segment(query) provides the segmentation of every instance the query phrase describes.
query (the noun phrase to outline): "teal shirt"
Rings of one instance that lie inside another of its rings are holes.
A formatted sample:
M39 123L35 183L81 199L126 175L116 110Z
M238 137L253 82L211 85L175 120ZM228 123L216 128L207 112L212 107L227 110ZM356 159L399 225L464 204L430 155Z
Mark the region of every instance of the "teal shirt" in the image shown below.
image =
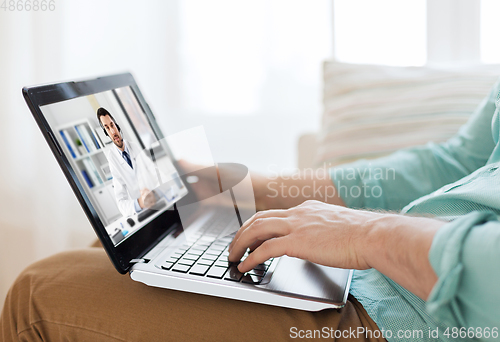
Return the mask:
M348 207L398 211L404 214L432 216L448 221L435 235L429 254L429 260L439 279L425 302L376 270L355 271L350 291L363 305L372 319L384 330L390 330L393 336L384 335L390 341L458 341L461 337L451 334L462 327L474 329L476 340L492 341L500 339L500 190L500 116L500 80L455 137L442 144L430 143L426 145L399 151L389 156L372 161L362 160L330 169L330 175L340 195ZM410 339L398 335L407 331L418 331ZM429 338L429 331L435 332L438 328L439 338ZM493 327L499 333L495 339L491 337ZM484 328L489 328L490 338L485 338Z

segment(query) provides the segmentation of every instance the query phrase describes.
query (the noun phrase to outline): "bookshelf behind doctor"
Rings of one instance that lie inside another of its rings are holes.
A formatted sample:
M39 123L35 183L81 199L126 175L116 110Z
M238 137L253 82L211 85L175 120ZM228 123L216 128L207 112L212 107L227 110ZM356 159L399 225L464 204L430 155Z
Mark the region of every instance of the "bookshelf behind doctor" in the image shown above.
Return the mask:
M81 120L62 125L58 129L58 138L66 151L71 164L80 181L87 189L87 193L95 205L100 217L103 219L105 226L120 218L121 214L118 209L115 199L113 184L108 162L103 150L107 144L111 143L111 140L103 134L102 129L98 126L94 128L89 120Z

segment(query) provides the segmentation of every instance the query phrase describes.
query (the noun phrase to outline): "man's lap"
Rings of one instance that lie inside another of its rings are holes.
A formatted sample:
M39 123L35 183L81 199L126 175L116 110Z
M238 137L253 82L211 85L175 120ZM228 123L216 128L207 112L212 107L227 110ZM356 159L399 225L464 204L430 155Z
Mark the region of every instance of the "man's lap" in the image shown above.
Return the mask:
M302 330L321 330L325 327L341 330L363 326L373 331L378 329L359 303L352 297L342 310L324 310L320 312L308 312L170 290L146 286L116 272L102 248L89 248L81 250L61 253L31 265L19 277L9 291L0 320L1 337L3 341L30 340L51 340L56 339L106 341L115 339L122 341L151 341L176 339L191 340L290 340L292 326Z

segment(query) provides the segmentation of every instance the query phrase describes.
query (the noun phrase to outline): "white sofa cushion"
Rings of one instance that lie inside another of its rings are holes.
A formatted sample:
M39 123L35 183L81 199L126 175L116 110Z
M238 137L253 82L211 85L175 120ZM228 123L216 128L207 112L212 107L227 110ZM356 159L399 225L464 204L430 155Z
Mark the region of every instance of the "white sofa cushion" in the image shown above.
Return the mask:
M436 69L425 67L397 67L374 65L357 65L329 61L324 63L324 111L321 130L318 137L318 146L315 157L315 166L331 166L361 158L375 158L405 147L423 144L429 141L440 142L446 140L454 134L488 93L491 87L500 75L500 65L485 65L456 69Z

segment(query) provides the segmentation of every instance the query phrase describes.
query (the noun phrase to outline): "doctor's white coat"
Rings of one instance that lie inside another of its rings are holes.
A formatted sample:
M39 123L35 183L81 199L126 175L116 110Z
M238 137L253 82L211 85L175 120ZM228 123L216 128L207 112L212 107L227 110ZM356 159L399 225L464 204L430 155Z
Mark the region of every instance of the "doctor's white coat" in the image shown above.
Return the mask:
M105 153L109 163L111 173L113 177L114 192L118 207L123 216L130 216L136 213L134 202L140 197L141 189L153 190L162 184L161 176L152 160L150 158L149 150L142 150L137 144L123 140L130 153L132 162L133 170L128 164L122 156L118 148L114 145L108 147Z

